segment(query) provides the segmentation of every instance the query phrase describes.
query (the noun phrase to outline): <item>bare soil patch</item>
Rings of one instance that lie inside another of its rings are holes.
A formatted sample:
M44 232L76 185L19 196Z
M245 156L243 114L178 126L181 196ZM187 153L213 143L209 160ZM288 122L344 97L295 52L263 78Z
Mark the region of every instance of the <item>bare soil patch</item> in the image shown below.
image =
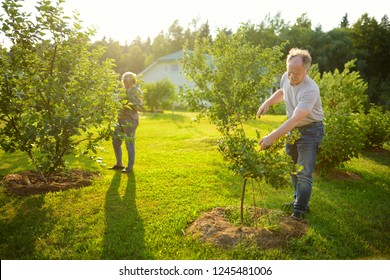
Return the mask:
M383 155L388 156L390 155L390 151L384 148L380 147L369 147L371 148L366 149L370 152L377 155Z
M91 185L94 177L99 174L93 172L80 170L71 170L65 173L58 172L52 175L50 182L46 182L38 172L32 171L26 171L18 173L6 175L2 180L2 184L4 184L8 193L17 195L26 196L37 194L42 194L50 192L54 192L74 188L79 188Z
M248 241L256 244L261 249L279 248L284 247L291 238L299 238L307 232L308 227L307 223L299 222L294 220L287 214L281 216L279 223L274 231L266 228L242 226L238 227L229 222L225 216L224 218L225 208L215 208L208 212L204 213L186 229L186 233L201 241L213 244L214 246L229 249L242 242Z
M331 173L326 175L328 179L343 180L358 180L362 179L361 176L352 172L343 170L333 170Z

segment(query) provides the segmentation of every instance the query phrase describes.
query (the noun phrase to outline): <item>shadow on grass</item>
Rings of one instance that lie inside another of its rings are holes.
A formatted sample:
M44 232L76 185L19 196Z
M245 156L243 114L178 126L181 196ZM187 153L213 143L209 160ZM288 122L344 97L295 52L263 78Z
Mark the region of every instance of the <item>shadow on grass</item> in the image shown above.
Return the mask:
M106 195L105 207L106 223L106 229L104 235L104 242L102 255L102 259L126 259L130 260L143 259L148 259L152 257L145 252L144 241L144 229L143 222L137 211L136 202L136 181L134 173L122 174L121 171L117 171L114 175ZM122 196L120 190L121 186L121 180L127 180L125 190Z
M387 166L390 164L390 150L389 150L382 148L370 148L363 151L364 156L382 165Z
M1 179L8 174L12 173L16 173L20 171L29 170L33 170L35 167L29 164L27 153L21 153L23 152L6 153L0 150L0 156L1 160L0 165L0 179Z
M44 199L43 195L26 198L22 203L17 202L13 208L16 214L9 222L4 220L0 221L0 256L2 260L6 259L10 260L37 259L36 244L38 239L45 238L55 222L52 220L52 216L49 210L43 210Z
M157 113L150 113L152 112L144 113L143 112L142 117L147 118L154 120L160 120L180 122L184 122L188 117L182 114L182 112L178 111L174 111L176 112Z
M390 224L388 219L388 215L390 208L388 203L389 191L381 186L385 186L384 182L379 184L377 178L366 180L361 179L347 180L330 180L321 179L320 187L315 192L316 197L310 215L313 222L312 226L313 230L317 234L308 237L300 244L299 249L301 254L308 254L304 258L335 259L360 259L364 258L377 259L387 258L390 254L389 247L388 235L390 231Z

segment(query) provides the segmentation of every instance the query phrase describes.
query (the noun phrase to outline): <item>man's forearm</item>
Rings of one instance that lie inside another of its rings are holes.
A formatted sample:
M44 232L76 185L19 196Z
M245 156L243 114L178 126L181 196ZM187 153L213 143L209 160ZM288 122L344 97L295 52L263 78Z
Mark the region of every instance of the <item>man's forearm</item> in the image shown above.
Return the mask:
M270 133L268 136L274 141L282 137L295 128L298 122L292 119L290 119L285 122L278 128Z
M268 106L270 106L274 105L283 101L283 91L282 89L278 89L271 97L266 100L266 101L268 104Z
M261 105L256 114L258 118L259 118L266 113L269 109L269 107L282 101L283 101L283 90L281 89L279 89L269 98Z

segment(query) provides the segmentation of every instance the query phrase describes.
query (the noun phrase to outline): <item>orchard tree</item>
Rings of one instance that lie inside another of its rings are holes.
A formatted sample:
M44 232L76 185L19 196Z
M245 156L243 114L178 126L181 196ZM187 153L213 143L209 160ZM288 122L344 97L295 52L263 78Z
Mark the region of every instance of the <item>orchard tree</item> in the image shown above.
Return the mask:
M241 220L243 220L243 209L246 183L249 178L256 182L265 181L275 187L283 186L287 183L291 168L285 154L279 151L283 145L282 140L275 144L270 149L260 152L258 143L261 138L260 132L256 131L255 135L249 135L244 128L245 122L254 118L260 102L268 96L278 76L282 71L284 65L281 60L283 45L272 48L265 48L251 44L247 39L248 27L244 25L239 28L235 34L230 34L224 31L219 31L213 43L208 40L197 40L194 51L186 51L183 60L183 71L196 85L193 90L188 89L186 98L191 109L200 111L200 116L207 116L220 133L219 150L227 161L231 170L243 178L241 205Z
M48 0L38 1L35 17L25 12L19 0L4 0L2 3L3 13L0 20L1 35L7 37L12 44L8 50L1 46L0 61L0 120L1 148L7 152L25 151L36 168L46 180L50 180L51 173L67 166L64 155L76 153L77 148L85 151L95 151L99 141L110 136L112 125L116 118L117 106L113 96L119 85L118 77L112 70L113 65L109 60L101 62L103 50L98 48L91 50L89 37L94 34L93 30L83 31L76 14L72 22L63 12L61 5L64 1L60 0L54 5Z

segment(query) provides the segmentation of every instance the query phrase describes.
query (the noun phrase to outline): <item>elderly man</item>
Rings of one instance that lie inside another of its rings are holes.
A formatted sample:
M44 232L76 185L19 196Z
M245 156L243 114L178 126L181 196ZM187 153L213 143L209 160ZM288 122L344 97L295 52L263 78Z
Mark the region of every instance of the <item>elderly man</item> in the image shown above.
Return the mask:
M263 138L259 143L262 150L273 144L275 140L285 135L294 129L298 129L301 134L300 138L293 144L286 144L286 151L291 157L293 161L302 167L300 171L290 176L294 187L294 202L287 204L293 207L292 218L299 221L304 221L304 215L308 210L308 204L311 196L313 183L312 174L314 173L317 151L324 134L322 104L319 89L317 85L307 74L311 66L311 57L308 51L295 48L290 50L286 60L287 70L283 75L280 83L281 87L268 99L258 108L257 117L259 118L268 111L269 107L280 102L284 101L286 106L286 112L288 119L279 127Z

